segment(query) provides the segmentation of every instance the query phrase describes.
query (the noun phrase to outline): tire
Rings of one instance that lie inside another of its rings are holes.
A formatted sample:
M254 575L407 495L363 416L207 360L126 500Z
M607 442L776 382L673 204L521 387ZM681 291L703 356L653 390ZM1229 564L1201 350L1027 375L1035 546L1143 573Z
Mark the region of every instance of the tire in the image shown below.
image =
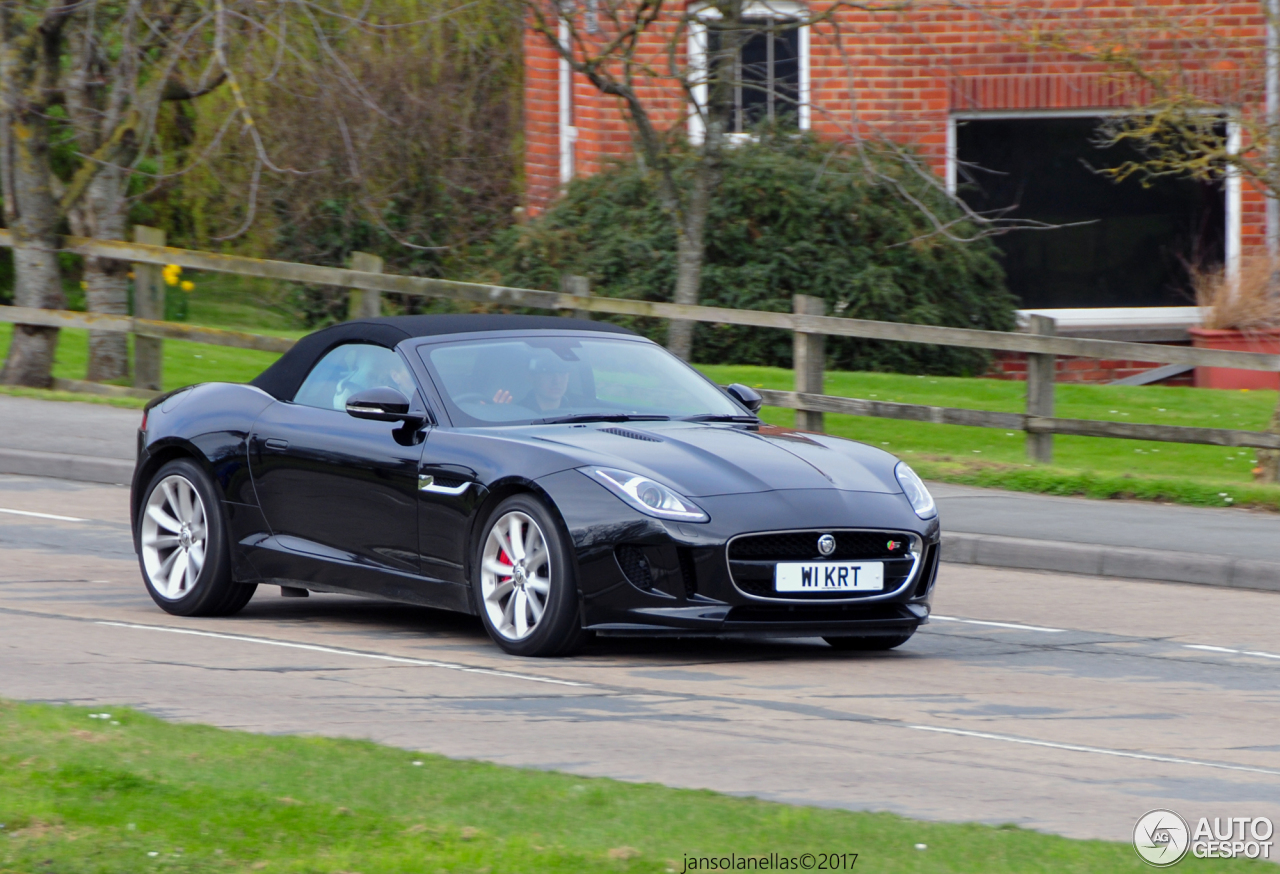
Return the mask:
M257 584L237 584L232 578L229 536L221 499L206 473L190 459L178 459L162 465L148 484L139 512L135 543L144 582L153 600L169 614L184 616L222 616L234 614L243 608L253 596Z
M540 499L525 493L504 499L486 519L474 550L473 589L477 610L489 635L498 646L509 654L528 657L543 657L570 654L591 636L582 628L572 549L556 518ZM513 544L512 534L519 532Z
M914 634L914 630L904 635L892 636L849 637L824 637L823 639L834 649L844 651L875 652L891 650L907 642Z

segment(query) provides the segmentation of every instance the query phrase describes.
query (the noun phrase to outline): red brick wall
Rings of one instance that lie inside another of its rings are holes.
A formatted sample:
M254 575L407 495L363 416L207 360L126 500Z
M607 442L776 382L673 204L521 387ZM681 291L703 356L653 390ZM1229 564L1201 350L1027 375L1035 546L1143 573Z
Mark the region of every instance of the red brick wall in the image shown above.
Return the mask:
M944 169L947 123L950 112L992 110L1117 109L1150 100L1152 89L1116 72L1117 66L1101 55L1140 57L1145 68L1176 62L1185 74L1181 79L1198 93L1253 105L1261 99L1259 71L1265 24L1260 3L1179 3L1172 0L1044 0L961 7L945 3L918 6L905 13L874 14L842 7L832 21L815 23L810 35L812 128L826 136L845 139L869 128L919 147L940 174ZM539 34L526 36L526 172L528 205L534 212L553 200L559 189L556 58ZM619 106L580 77L575 77L577 173L594 173L606 159L627 155L631 143ZM660 125L684 128L684 104L673 81L659 78L647 82L644 93ZM1246 187L1242 201L1242 241L1246 254L1263 244L1263 198ZM669 23L646 37L642 49L658 71L664 68ZM683 64L685 44L681 42L676 63ZM811 13L820 14L824 6L811 3Z
M1061 383L1109 383L1165 366L1157 363L1126 360L1114 360L1067 357L1056 357L1055 362L1055 381ZM1023 353L996 352L993 357L991 366L985 375L991 378L1018 381L1025 381L1027 377L1027 356ZM1185 374L1163 381L1162 385L1194 386L1194 370Z

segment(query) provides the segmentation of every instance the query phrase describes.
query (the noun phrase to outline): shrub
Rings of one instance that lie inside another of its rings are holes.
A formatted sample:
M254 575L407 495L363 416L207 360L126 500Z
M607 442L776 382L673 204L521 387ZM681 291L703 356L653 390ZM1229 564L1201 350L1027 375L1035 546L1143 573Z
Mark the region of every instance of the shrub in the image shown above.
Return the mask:
M822 296L831 314L854 318L1003 330L1014 327L1014 299L1005 289L995 247L987 239L963 244L934 233L923 212L886 184L870 182L861 158L838 146L813 139L776 136L730 150L709 218L701 303L721 307L789 312L793 293ZM675 280L675 231L657 200L652 179L636 163L624 163L572 183L564 197L536 219L498 237L496 266L506 284L557 290L562 273L587 275L596 294L660 301L670 300ZM974 374L984 372L987 357L980 351L829 337L828 358L835 368L949 374ZM699 323L695 337L695 361L791 366L791 335L782 331ZM958 209L930 187L918 183L912 193L943 219L959 218ZM665 340L665 322L616 318L660 341ZM878 167L909 180L911 172L879 156Z

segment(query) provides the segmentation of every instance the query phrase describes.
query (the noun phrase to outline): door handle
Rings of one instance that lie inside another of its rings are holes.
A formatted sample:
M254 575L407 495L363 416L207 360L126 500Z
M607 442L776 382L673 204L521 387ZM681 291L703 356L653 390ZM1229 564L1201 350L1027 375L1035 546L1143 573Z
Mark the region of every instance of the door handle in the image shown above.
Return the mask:
M284 451L288 449L289 444L287 440L275 438L270 438L265 441L265 446L268 450L279 451Z

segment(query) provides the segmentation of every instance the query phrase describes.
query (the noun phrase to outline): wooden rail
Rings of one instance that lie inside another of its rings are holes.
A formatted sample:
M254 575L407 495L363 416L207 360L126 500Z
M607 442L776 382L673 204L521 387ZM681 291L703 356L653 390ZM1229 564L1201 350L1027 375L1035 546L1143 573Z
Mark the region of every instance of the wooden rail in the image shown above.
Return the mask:
M64 249L81 254L155 265L176 264L185 268L329 286L511 306L604 313L780 329L816 335L839 336L1015 352L1280 372L1280 355L1191 348L1118 341L1049 336L790 313L732 309L580 295L294 263L127 242L65 236ZM0 230L0 246L12 245L8 231Z
M922 422L1025 431L1031 434L1054 434L1267 449L1280 449L1280 435L1264 432L1033 416L1023 413L1009 413L889 402L761 389L765 404L776 407Z
M142 243L65 236L63 248L78 254L131 261L136 269L173 264L190 269L361 290L366 292L352 313L373 314L381 292L497 305L673 319L794 331L798 358L803 366L795 392L761 390L766 405L798 410L800 426L821 431L823 412L1024 431L1034 460L1051 460L1053 434L1280 450L1280 433L1057 418L1053 416L1053 358L1059 355L1280 372L1280 355L1227 351L1054 336L1051 321L1033 326L1034 333L1013 333L820 316L822 300L797 294L791 313L690 306L592 295L584 282L565 283L574 294L381 273L381 260L361 254L353 263L366 269L345 269L220 254ZM1028 386L1029 405L1027 413L1006 413L836 397L822 394L822 337L835 336L1027 353L1037 365ZM282 353L295 343L289 339L140 318L17 307L0 307L0 322L126 333L157 340L172 339ZM0 247L13 245L8 231L0 228ZM140 228L139 238L160 239L157 235Z

